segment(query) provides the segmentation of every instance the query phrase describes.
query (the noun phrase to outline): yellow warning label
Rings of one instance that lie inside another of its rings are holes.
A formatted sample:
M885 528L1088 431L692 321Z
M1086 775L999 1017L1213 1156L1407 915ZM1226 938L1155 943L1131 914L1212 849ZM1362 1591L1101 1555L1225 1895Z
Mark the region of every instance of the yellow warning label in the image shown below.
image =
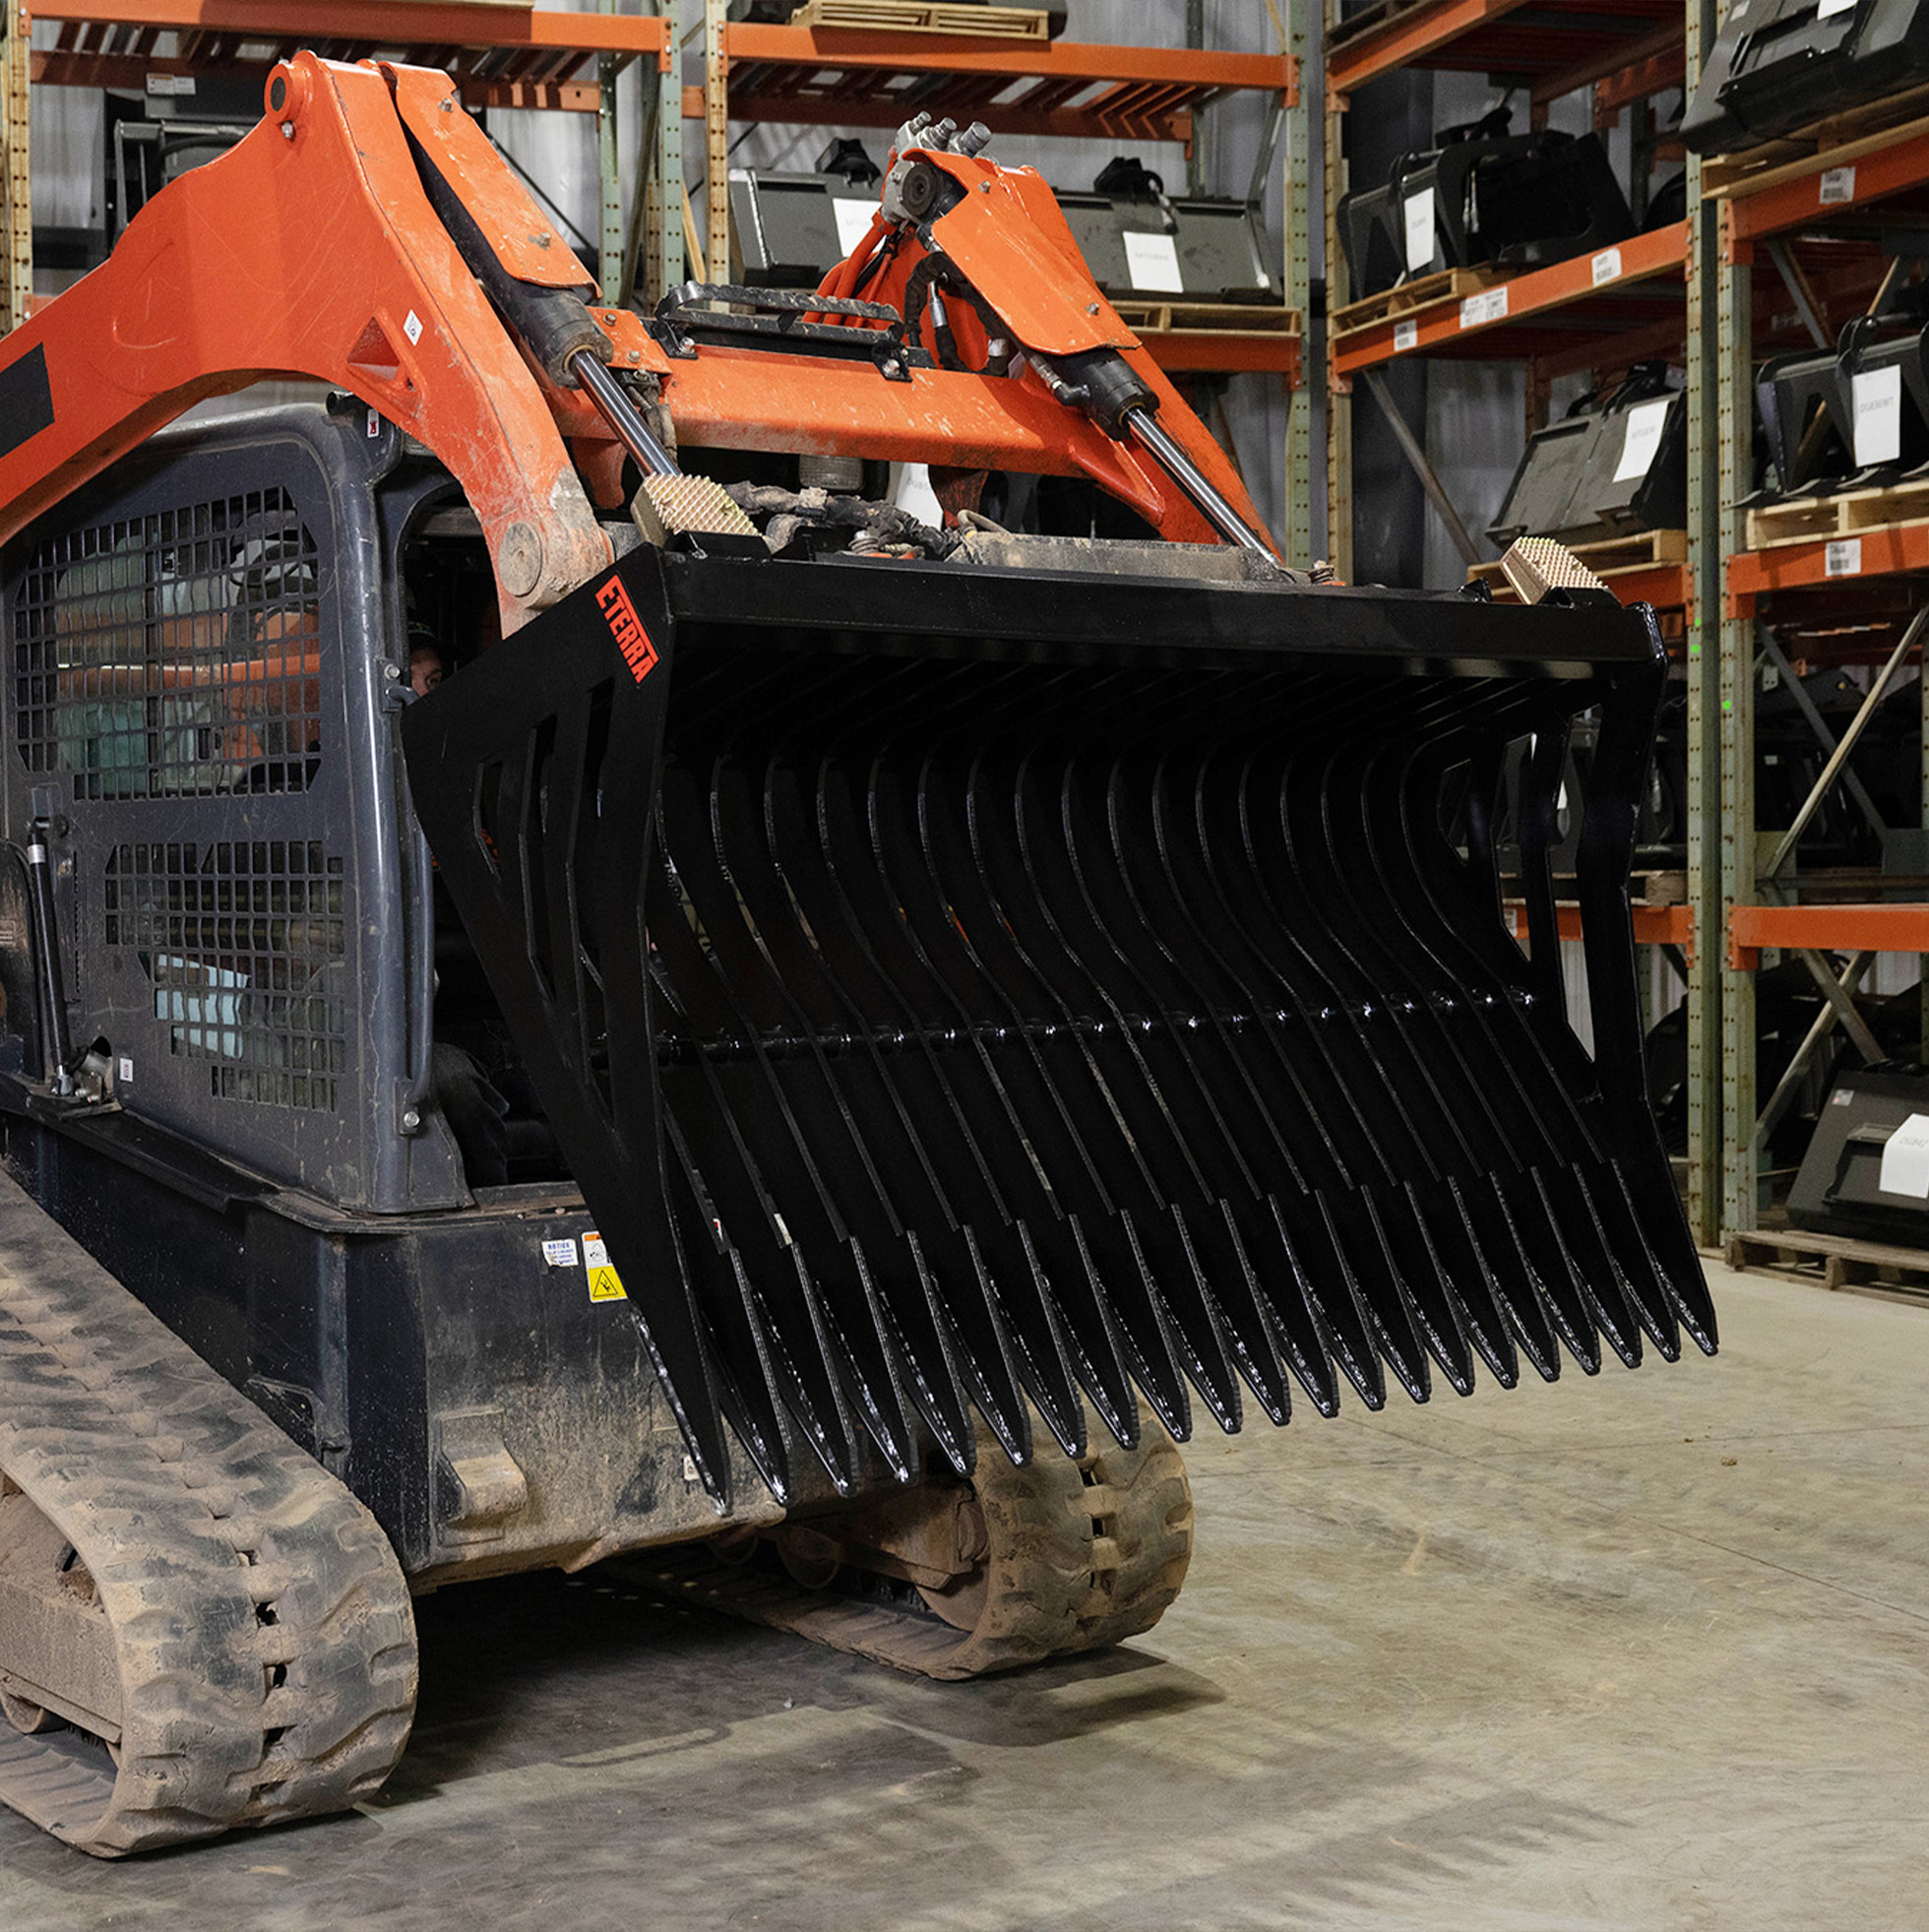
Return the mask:
M628 1299L617 1271L610 1264L606 1245L595 1231L589 1231L583 1237L584 1260L588 1273L590 1297L592 1302L609 1302Z

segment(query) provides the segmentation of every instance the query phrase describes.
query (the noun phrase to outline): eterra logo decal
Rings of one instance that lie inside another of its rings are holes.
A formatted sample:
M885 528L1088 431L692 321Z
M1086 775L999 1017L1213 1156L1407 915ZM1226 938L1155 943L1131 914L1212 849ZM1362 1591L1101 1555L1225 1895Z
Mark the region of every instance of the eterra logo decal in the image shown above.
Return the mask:
M641 683L658 661L658 655L620 578L612 577L597 592L597 602L607 621L612 635L637 682Z

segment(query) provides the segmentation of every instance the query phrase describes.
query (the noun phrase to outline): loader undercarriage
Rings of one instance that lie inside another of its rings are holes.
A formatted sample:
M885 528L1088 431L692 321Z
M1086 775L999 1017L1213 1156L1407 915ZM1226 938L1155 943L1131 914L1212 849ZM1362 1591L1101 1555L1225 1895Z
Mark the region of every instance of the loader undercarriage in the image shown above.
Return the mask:
M54 1225L10 1178L0 1176L0 1799L77 1848L109 1857L216 1836L229 1829L335 1811L375 1793L400 1757L411 1722L417 1667L409 1593L381 1528L348 1491L300 1451Z

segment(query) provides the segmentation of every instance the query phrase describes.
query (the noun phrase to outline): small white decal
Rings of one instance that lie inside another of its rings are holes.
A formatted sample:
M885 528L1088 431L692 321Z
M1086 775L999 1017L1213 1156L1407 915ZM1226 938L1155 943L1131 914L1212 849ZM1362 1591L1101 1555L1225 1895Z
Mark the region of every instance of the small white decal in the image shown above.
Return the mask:
M1892 1133L1883 1150L1878 1184L1881 1192L1929 1200L1929 1115L1917 1113L1911 1115Z

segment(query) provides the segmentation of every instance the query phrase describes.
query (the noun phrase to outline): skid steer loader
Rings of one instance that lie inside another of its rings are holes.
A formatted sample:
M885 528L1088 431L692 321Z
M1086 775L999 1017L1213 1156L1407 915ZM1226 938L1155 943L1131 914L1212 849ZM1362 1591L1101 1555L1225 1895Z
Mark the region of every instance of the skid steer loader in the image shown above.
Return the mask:
M1193 1517L1176 1442L1196 1428L1470 1385L1714 1345L1714 1320L1644 1094L1626 870L1665 660L1651 621L1582 583L1525 607L1315 585L1279 565L1232 469L1088 277L1043 184L946 124L902 130L866 238L812 296L686 287L647 319L608 307L437 74L300 55L273 71L259 127L145 207L108 262L0 343L0 590L5 843L0 848L0 1798L83 1850L111 1856L348 1805L375 1791L404 1747L416 1676L411 1590L621 1554L672 1589L936 1676L964 1676L1109 1643L1151 1627L1184 1579ZM1593 1049L1569 1027L1548 860L1569 724L1587 713L1595 742L1579 860ZM1082 477L1138 520L1139 539L1012 535L984 514L986 478ZM197 400L290 375L334 386L329 405L164 428ZM894 462L934 465L942 530L861 488ZM1527 877L1528 950L1504 923L1495 854L1502 792ZM859 488L805 487L798 461L830 457Z

